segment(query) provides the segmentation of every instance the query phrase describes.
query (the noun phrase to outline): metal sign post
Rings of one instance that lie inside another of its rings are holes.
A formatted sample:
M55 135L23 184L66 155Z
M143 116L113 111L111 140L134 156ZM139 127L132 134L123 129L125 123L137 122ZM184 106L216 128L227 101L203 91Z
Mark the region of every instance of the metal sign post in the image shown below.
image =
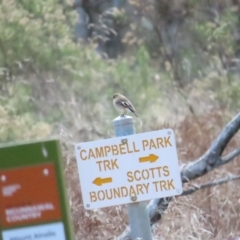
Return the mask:
M128 209L128 214L131 230L131 238L134 240L138 238L146 240L152 240L152 236L150 224L150 220L147 211L147 202L145 201L133 203L137 200L137 196L132 195L130 199L134 202L127 205ZM129 116L124 116L126 117L119 117L113 120L113 124L115 132L115 136L118 137L122 137L135 134L135 131L133 122L133 118ZM124 142L124 138L122 141Z
M113 124L116 137L89 142L76 143L75 147L75 151L79 175L84 206L88 210L124 204L128 204L129 216L132 233L132 239L141 238L145 240L152 240L150 225L146 208L146 201L153 199L178 195L182 193L182 184L178 161L176 145L173 129L165 129L137 134L135 134L133 118L129 116L121 116L113 120Z

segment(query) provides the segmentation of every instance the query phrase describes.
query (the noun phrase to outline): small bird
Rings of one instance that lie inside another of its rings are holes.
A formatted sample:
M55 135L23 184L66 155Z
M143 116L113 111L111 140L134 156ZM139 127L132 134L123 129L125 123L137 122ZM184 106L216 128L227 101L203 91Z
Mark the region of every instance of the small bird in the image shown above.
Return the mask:
M126 97L121 94L117 93L116 93L112 96L113 102L113 104L118 111L123 111L122 117L126 115L128 111L128 110L132 112L139 120L142 127L142 122L138 115L137 116L136 111L133 105Z

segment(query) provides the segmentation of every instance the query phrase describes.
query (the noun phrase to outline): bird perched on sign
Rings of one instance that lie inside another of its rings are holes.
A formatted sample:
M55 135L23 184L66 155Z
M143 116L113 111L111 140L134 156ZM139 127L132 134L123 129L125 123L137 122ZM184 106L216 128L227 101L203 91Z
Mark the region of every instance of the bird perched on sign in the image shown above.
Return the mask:
M129 110L130 111L140 120L140 122L142 126L142 122L141 120L136 113L136 111L133 105L126 97L119 93L115 93L112 97L113 101L113 104L115 108L119 111L123 111L123 114L120 116L125 116Z
M126 114L129 109L136 117L138 117L135 111L135 109L131 102L124 96L118 93L116 93L112 96L113 102L113 103L115 107L118 111L124 111L122 115L121 116L127 115Z

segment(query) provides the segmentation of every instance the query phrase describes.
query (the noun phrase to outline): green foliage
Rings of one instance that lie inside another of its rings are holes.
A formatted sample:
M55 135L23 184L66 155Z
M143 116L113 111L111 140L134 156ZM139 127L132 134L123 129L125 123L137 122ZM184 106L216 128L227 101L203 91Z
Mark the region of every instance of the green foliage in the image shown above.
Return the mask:
M81 129L93 131L96 119L102 120L100 130L104 136L110 127L104 122L115 117L117 113L113 108L110 97L116 92L120 92L128 96L135 106L143 121L148 122L169 114L169 105L179 111L182 100L178 95L178 90L174 82L181 81L187 89L194 79L199 82L199 94L215 87L214 99L220 104L236 110L239 94L236 78L230 78L231 74L225 74L227 80L219 75L219 69L223 68L221 58L233 57L238 48L237 43L233 36L233 31L239 23L235 9L225 9L216 21L204 17L196 9L202 4L191 1L187 1L192 12L191 19L186 18L180 26L176 35L167 36L163 26L164 20L166 25L169 29L173 26L161 15L161 26L158 21L157 11L151 0L146 3L132 0L131 2L141 15L141 21L135 21L135 17L122 10L117 12L117 20L126 27L126 22L132 23L121 41L126 45L126 53L116 59L104 59L95 52L96 46L91 42L87 45L74 41L72 28L76 20L76 14L60 1L54 0L33 1L29 0L1 0L0 5L0 102L4 114L1 120L5 121L0 141L7 141L38 136L35 130L41 128L44 123L43 135L47 136L51 129L58 134L61 127L65 126L71 131L77 131ZM165 12L166 16L174 11L175 4L169 6L169 12ZM212 79L211 74L217 72L218 77ZM191 93L186 90L186 94L180 94L188 97ZM85 138L93 138L88 134ZM12 121L8 120L11 115Z
M218 85L216 93L216 99L220 104L223 108L231 109L233 111L238 112L240 108L240 101L239 103L240 96L239 81L239 77L235 75L230 75L232 76L225 77L223 76L219 77L219 78L217 82L215 81Z
M211 22L205 21L194 25L194 29L198 36L198 40L201 41L211 54L216 54L219 52L219 48L221 48L221 51L227 54L231 53L232 54L234 49L235 43L234 41L232 29L233 29L235 24L237 24L237 17L232 14L230 16L227 10L226 12L219 21L218 23Z
M31 64L31 67L35 69L48 70L56 69L61 66L63 58L76 51L78 47L72 43L72 31L68 21L70 18L72 25L75 19L73 13L74 12L63 13L63 6L54 0L32 1L28 0L14 1L3 0L0 5L0 66L9 68L9 71L13 71L13 75L18 70L22 68L26 63Z
M32 137L37 137L37 128L42 127L41 122L47 122L44 128L49 129L42 132L50 132L48 124L55 125L61 123L71 128L73 122L77 120L78 115L82 122L91 124L92 119L96 117L103 117L106 113L110 117L116 115L115 110L109 106L111 102L110 98L114 92L121 92L130 97L135 96L132 100L136 107L143 101L142 105L147 107L150 102L145 100L148 93L156 96L159 92L152 81L155 70L149 66L150 62L150 57L144 46L140 47L135 56L130 59L122 57L116 60L104 60L92 49L96 46L85 46L73 41L71 27L74 21L74 13L64 12L64 7L55 0L35 2L24 0L16 2L2 1L0 8L1 13L0 20L0 67L11 72L13 78L7 81L6 75L2 74L1 92L3 97L0 102L4 109L11 109L13 118L12 122L6 121L10 113L6 113L3 118L7 125L3 126L1 142ZM55 128L58 134L59 128ZM139 96L138 92L143 93ZM42 135L46 137L47 133Z
M0 105L0 126L1 124L0 133L0 143L3 142L8 142L18 140L40 139L49 136L51 132L51 127L47 123L41 122L35 122L33 118L28 114L24 114L20 116L17 115L11 111L7 109L7 108Z

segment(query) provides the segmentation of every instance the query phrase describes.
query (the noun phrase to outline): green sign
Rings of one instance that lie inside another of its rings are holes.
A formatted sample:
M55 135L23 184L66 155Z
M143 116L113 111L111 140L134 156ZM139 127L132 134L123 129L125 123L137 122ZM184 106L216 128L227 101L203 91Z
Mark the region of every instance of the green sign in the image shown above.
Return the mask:
M68 206L63 175L62 159L58 140L47 140L49 141L36 142L14 145L5 145L0 146L0 228L1 232L0 236L0 240L17 240L21 239L28 240L70 240L74 239L71 226Z

